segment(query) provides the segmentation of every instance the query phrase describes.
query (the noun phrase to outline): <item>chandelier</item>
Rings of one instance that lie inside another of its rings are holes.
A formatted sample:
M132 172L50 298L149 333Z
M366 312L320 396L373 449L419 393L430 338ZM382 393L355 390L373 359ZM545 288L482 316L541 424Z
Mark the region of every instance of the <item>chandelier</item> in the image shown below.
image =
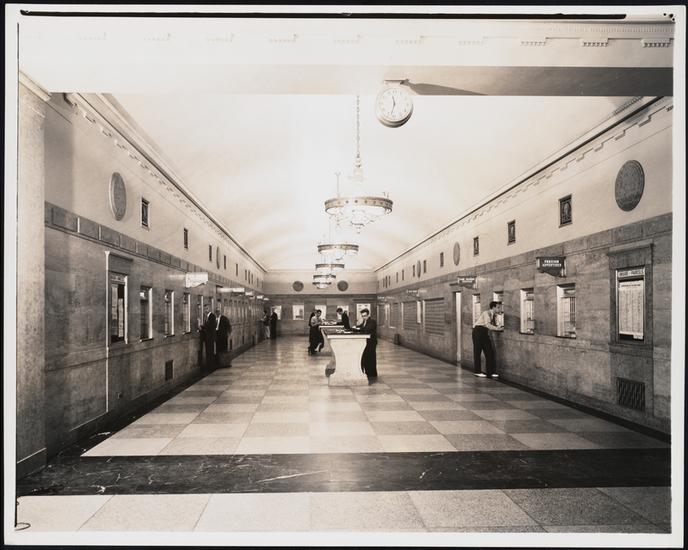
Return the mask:
M328 240L323 243L317 245L318 254L323 257L326 262L341 262L345 256L350 256L357 255L359 250L359 245L348 241L336 234L335 239L332 238L332 219L330 216L329 223L329 235ZM337 179L337 189L339 189L339 180L340 172L335 172Z
M331 275L336 277L336 273L344 269L345 265L344 263L328 262L322 263L315 263L315 269L316 275Z
M335 280L336 276L331 274L319 274L317 273L313 275L313 285L320 289L324 289L328 287Z
M330 274L319 274L317 273L313 275L313 283L317 282L330 284L336 279L336 275Z
M369 223L373 222L392 211L393 201L386 196L381 197L365 195L363 187L364 180L360 150L360 98L357 94L356 99L356 153L353 171L349 178L353 193L349 195L341 196L339 190L339 183L337 187L337 197L325 200L325 211L339 223L343 222L352 226L358 232Z

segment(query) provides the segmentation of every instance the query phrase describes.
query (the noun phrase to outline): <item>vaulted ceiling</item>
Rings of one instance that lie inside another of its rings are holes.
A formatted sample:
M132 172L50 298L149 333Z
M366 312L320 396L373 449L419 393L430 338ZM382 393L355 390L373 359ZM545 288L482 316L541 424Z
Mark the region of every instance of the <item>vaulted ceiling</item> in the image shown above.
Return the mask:
M574 21L410 19L184 19L27 17L20 27L20 69L48 90L103 93L172 166L180 181L267 270L310 268L318 259L316 244L338 233L324 211L324 201L336 194L336 171L343 182L352 169L356 147L355 96L360 93L361 153L366 183L371 195L386 191L394 202L394 212L351 237L361 245L361 255L346 262L349 269L374 269L454 220L483 199L519 179L611 117L632 96L672 94L672 24L660 14L624 20ZM414 112L407 125L387 129L376 120L373 102L385 79L407 79L418 86L413 90Z

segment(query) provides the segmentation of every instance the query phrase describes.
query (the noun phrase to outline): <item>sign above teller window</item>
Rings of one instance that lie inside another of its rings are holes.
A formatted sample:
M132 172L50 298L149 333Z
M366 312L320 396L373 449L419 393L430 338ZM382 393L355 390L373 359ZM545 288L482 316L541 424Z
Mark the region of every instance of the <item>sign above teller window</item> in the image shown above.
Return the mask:
M419 289L407 289L406 293L410 296L418 296L419 294Z
M457 279L458 284L463 287L470 288L475 288L476 276L459 276Z
M190 288L195 287L208 282L208 272L195 272L193 273L185 273L185 287Z
M557 277L565 277L565 257L536 257L536 267L538 271Z

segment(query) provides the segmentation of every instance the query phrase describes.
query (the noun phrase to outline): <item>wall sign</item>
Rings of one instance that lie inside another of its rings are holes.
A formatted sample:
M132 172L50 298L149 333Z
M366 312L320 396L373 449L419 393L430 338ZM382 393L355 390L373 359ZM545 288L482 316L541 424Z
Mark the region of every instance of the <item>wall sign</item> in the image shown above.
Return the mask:
M539 272L546 273L558 277L565 277L565 257L536 257L536 267Z
M463 287L470 288L475 288L476 277L474 276L465 276L461 277L460 275L457 280L459 285Z
M407 295L412 296L418 296L419 294L419 290L417 289L407 289Z
M208 282L208 272L196 272L194 273L185 273L185 288L190 288L195 287Z
M118 172L113 172L110 182L109 195L109 199L111 210L116 220L121 220L124 216L126 212L126 187L123 178Z
M615 196L616 202L620 209L627 211L633 210L638 204L642 197L644 189L644 172L641 164L637 160L626 161L618 173L615 184Z

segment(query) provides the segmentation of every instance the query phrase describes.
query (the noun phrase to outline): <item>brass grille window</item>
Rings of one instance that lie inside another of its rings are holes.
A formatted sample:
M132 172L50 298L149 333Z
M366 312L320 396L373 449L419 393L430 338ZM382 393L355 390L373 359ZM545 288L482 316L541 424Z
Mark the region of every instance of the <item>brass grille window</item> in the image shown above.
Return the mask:
M520 291L521 297L521 328L520 332L524 334L535 334L534 303L534 292L532 288L530 289L523 289Z
M110 343L122 342L126 340L126 292L127 276L119 273L109 272L109 279L110 288L109 305L110 312L109 317L109 329Z
M558 331L557 336L568 338L576 338L576 310L575 285L562 285L557 287L557 301Z
M140 339L144 340L152 338L152 301L151 297L152 293L152 288L143 286L140 289L139 297L140 301Z
M164 297L164 309L163 332L164 336L170 336L174 335L174 291L169 290L165 290Z

